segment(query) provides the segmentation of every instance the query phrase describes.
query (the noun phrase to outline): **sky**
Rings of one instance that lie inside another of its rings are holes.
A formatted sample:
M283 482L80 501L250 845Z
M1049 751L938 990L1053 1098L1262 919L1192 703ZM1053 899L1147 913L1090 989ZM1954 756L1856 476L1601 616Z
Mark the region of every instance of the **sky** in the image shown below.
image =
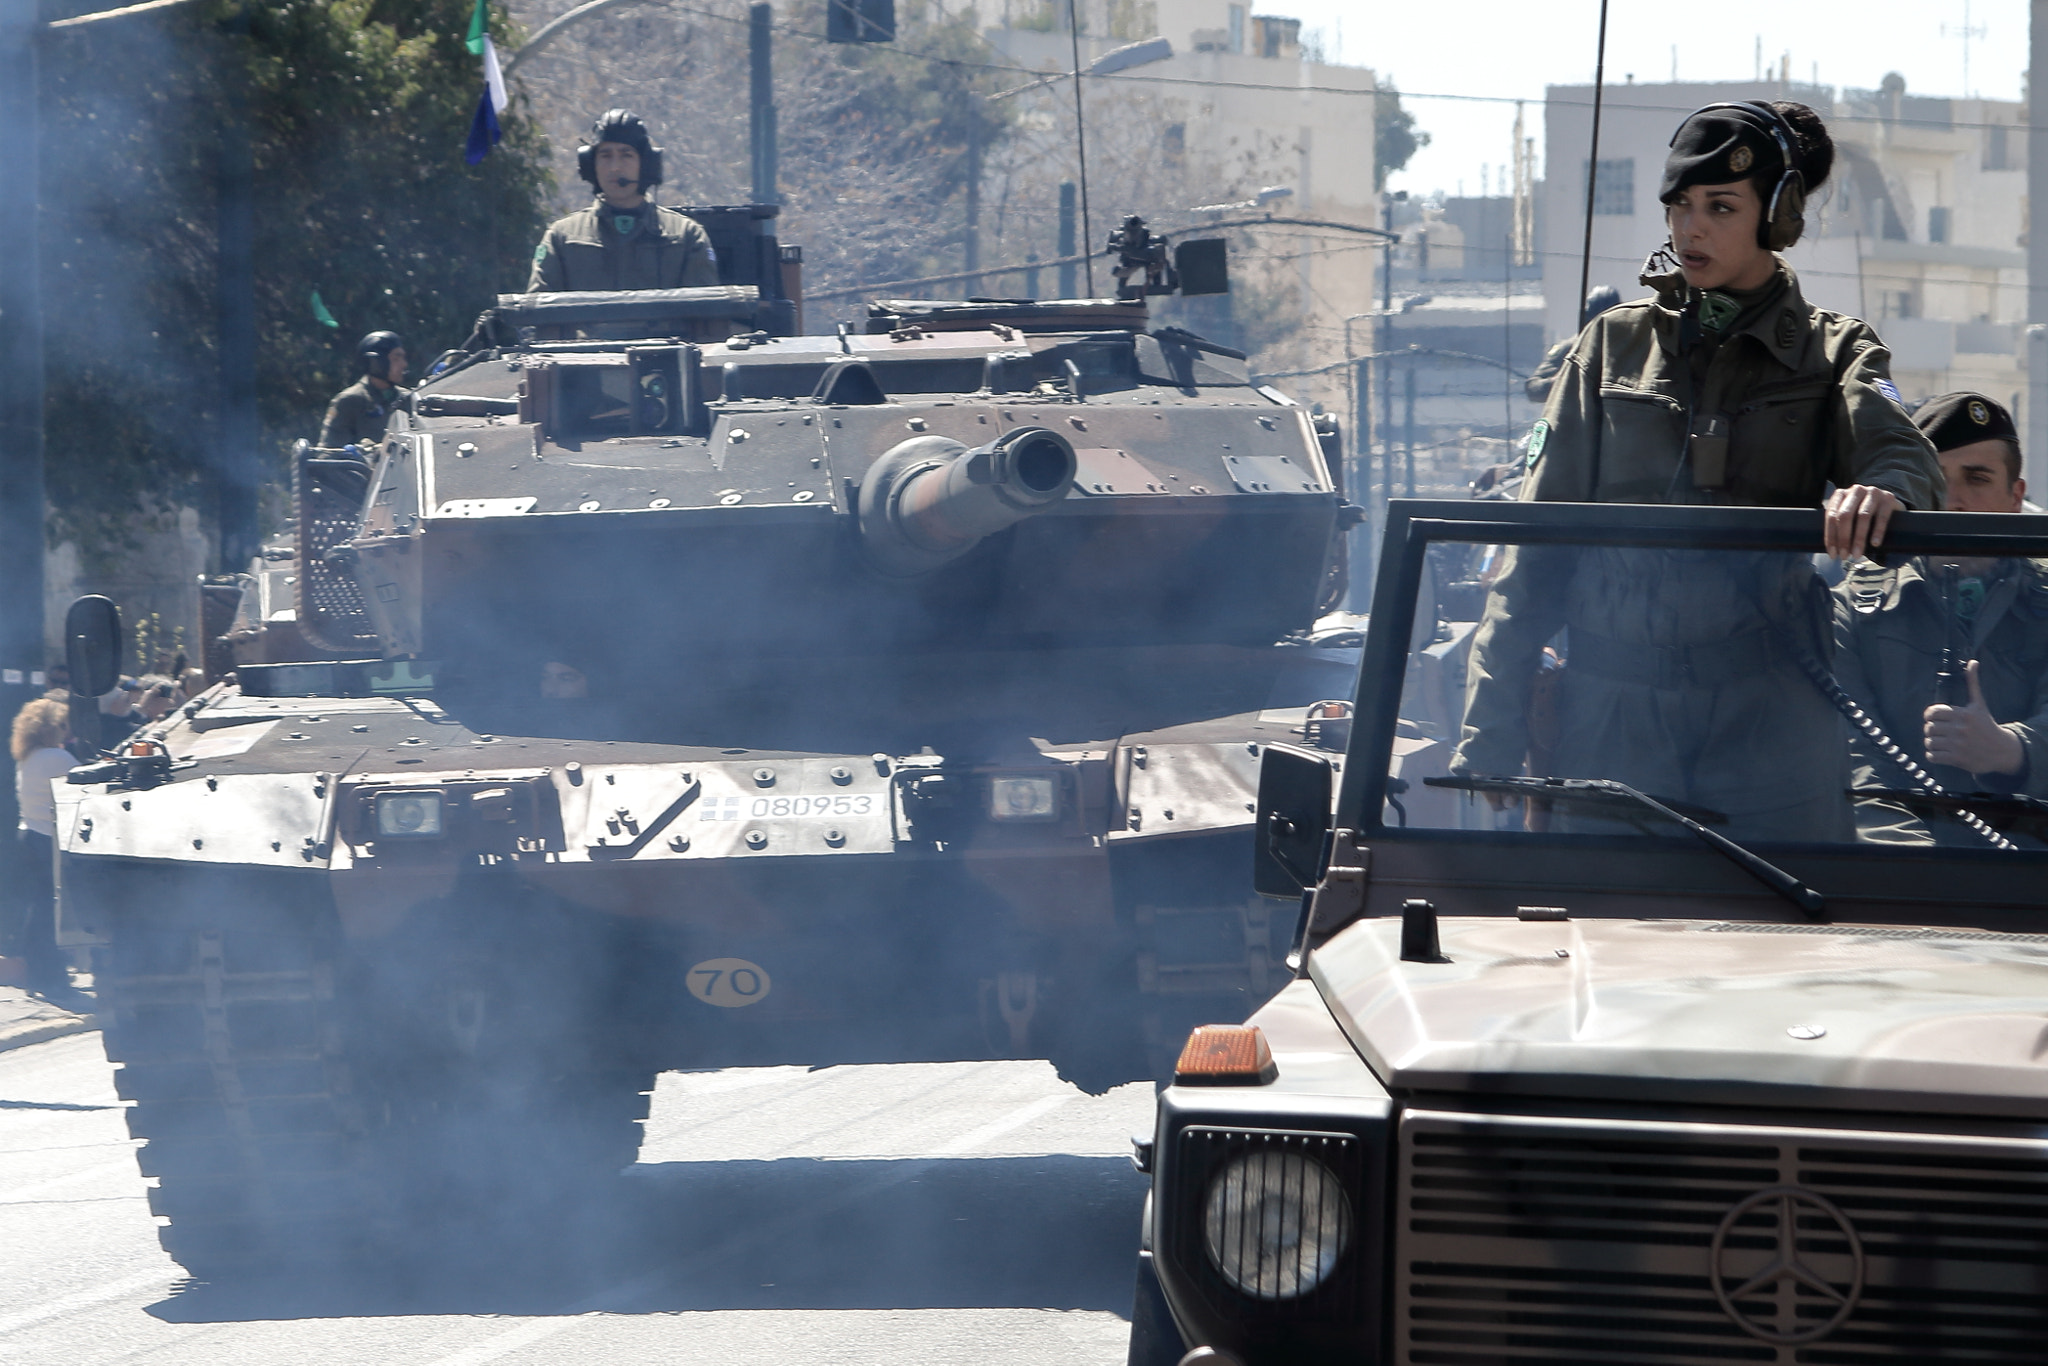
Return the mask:
M2026 0L1729 0L1686 8L1643 0L1609 0L1607 81L1670 81L1675 60L1680 81L1749 80L1755 76L1759 41L1766 66L1789 53L1794 81L1873 89L1890 70L1904 75L1909 94L2019 99L2028 50ZM1485 180L1499 193L1515 115L1514 104L1423 98L1427 95L1486 95L1528 99L1528 129L1542 154L1541 101L1548 84L1591 83L1598 35L1600 0L1433 0L1426 4L1361 3L1357 0L1256 0L1254 11L1300 18L1306 30L1321 30L1331 59L1370 68L1396 85L1433 141L1388 183L1396 191L1480 194ZM1482 41L1459 44L1451 35L1478 35Z

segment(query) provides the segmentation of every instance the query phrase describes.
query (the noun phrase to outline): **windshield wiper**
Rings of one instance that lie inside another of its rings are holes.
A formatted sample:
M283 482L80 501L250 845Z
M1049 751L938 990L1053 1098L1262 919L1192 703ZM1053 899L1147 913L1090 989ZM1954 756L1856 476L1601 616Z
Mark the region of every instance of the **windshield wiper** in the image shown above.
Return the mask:
M1524 797L1626 809L1633 813L1648 812L1682 827L1816 921L1826 920L1825 901L1821 894L1778 867L1714 831L1701 821L1677 809L1683 804L1668 804L1616 780L1509 776L1452 776L1423 778L1424 785L1468 791L1500 793ZM1721 813L1700 812L1711 817Z
M1932 793L1913 788L1867 787L1849 788L1849 795L1855 798L1889 800L1911 808L1961 816L1974 815L1997 832L2013 831L2048 842L2048 802L2022 794L1954 793ZM2007 842L2000 846L2012 851L2018 847Z

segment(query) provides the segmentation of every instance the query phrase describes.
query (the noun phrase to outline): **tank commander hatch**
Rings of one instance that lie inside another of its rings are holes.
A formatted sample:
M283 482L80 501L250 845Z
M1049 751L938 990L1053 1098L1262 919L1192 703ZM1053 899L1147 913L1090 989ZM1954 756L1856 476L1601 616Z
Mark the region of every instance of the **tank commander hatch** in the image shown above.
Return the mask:
M318 446L333 449L353 444L372 445L382 441L392 411L408 394L401 386L406 375L408 359L402 339L392 331L377 331L364 336L354 351L360 378L333 398L324 416Z
M1916 557L1882 566L1866 560L1854 564L1835 591L1836 674L1841 684L1914 760L1950 791L2048 795L2048 561L2021 559L1962 559L1942 562ZM2026 489L2016 425L2006 408L1980 393L1956 392L1931 399L1913 417L1933 443L1947 478L1946 508L1958 512L2009 513L2022 511ZM1860 838L1872 841L1980 845L1984 841L1961 824L1937 817L1924 820L1888 803L1863 801L1856 808ZM1855 786L1909 787L1911 779L1852 732Z
M577 149L578 174L595 188L598 198L591 206L558 220L547 230L536 249L528 292L597 291L715 286L721 284L715 251L703 226L678 210L653 204L646 194L662 182L663 158L638 115L614 108L595 121L588 144Z

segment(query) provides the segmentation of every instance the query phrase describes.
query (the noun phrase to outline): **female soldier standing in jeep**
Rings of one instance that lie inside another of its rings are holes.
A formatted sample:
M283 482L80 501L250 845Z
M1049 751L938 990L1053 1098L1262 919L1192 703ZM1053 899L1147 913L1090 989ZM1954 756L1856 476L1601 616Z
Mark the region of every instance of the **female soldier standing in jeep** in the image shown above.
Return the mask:
M1660 190L1670 235L1642 276L1656 296L1610 309L1581 332L1530 439L1525 500L1823 507L1828 553L1846 559L1878 544L1895 509L1941 507L1943 478L1932 448L1911 422L1888 378L1888 353L1866 323L1808 305L1779 253L1800 238L1806 195L1827 180L1835 150L1820 118L1803 104L1712 104L1687 117L1674 135ZM1825 650L1826 596L1804 558L1714 552L1521 548L1495 585L1474 642L1461 740L1451 768L1462 775L1517 775L1528 749L1526 702L1541 650L1562 626L1571 628L1554 770L1560 776L1610 779L1727 813L1731 831L1795 840L1851 838L1845 748L1835 711L1800 672L1800 656ZM1614 828L1561 811L1559 829Z

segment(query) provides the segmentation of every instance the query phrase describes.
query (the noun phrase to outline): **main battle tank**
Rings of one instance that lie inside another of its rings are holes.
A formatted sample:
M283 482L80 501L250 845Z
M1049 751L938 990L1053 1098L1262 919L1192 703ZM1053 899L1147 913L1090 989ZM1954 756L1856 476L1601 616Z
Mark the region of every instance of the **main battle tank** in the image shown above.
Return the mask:
M467 350L442 358L378 449L297 452L294 531L252 569L236 636L237 673L62 794L64 932L96 943L106 1037L170 1251L195 1271L612 1173L632 1159L654 1074L675 1068L1045 1056L1090 1091L1156 1074L1191 1023L1242 1016L1281 985L1289 926L1246 886L1261 747L1339 729L1309 710L1349 688L1349 659L1305 646L1300 635L1342 590L1343 502L1331 426L1280 392L1250 383L1242 356L1181 330L1149 330L1142 286L1120 301L875 303L866 331L794 336L794 270L762 210L701 211L734 278L717 289L502 297Z

